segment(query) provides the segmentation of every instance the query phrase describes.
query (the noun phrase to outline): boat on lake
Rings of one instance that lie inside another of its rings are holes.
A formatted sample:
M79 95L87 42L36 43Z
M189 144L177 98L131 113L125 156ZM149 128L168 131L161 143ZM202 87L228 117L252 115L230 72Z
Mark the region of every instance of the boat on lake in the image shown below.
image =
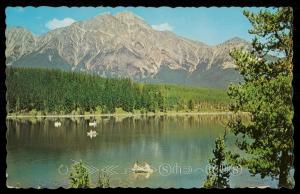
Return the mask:
M95 126L97 125L96 121L92 121L94 122L89 122L89 126L97 127Z
M135 173L153 173L153 170L148 163L144 162L146 163L143 165L139 165L138 162L135 162L133 168L131 170Z
M54 123L55 128L56 127L60 127L61 126L61 122L57 121Z

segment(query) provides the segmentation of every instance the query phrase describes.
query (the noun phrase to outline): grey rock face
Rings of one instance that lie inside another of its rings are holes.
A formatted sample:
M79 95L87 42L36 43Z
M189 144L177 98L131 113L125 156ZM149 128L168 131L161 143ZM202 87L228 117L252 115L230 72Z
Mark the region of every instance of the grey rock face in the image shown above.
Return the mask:
M235 81L240 79L239 75L234 70L234 66L232 60L229 55L229 51L236 47L250 47L249 43L241 39L235 38L215 46L210 46L200 42L187 39L168 31L156 31L141 18L129 12L123 12L115 15L107 14L102 14L85 21L76 22L67 27L56 29L40 36L35 36L30 32L22 28L11 28L6 30L6 65L35 67L56 68L86 72L96 74L103 76L128 77L141 81L159 82L209 86L213 83L212 86L223 87L231 81ZM181 80L173 76L177 74L177 71L182 76ZM229 79L224 82L224 77ZM222 82L221 86L218 82Z

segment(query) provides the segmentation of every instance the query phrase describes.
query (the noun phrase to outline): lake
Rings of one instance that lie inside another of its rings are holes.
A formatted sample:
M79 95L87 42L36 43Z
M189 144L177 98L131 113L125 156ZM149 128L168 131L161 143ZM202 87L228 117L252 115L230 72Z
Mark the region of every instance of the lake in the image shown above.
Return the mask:
M21 187L32 187L36 188L39 186L48 188L69 187L68 175L73 163L81 160L87 168L91 178L95 184L98 171L106 171L110 176L111 187L191 188L201 187L206 178L206 172L208 161L212 156L215 138L223 134L224 126L230 116L181 115L179 116L148 116L116 117L76 118L60 118L61 126L56 128L53 123L58 119L52 118L26 119L7 119L7 185ZM247 170L241 167L235 167L234 172L230 177L230 187L252 187L266 185L276 187L277 182L268 178L262 179L258 176L252 177ZM146 162L155 170L152 174L136 174L130 171L135 161ZM234 140L233 136L228 136L228 148L233 150L237 149L233 146ZM87 132L92 129L98 133L96 137L87 136ZM89 126L89 122L95 119L97 123L97 127Z

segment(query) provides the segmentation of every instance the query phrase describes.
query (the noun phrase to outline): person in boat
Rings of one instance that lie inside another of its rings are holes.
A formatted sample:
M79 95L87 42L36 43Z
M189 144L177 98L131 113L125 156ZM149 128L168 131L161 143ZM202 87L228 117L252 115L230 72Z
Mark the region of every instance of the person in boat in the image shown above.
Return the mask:
M151 168L150 165L146 162L145 163L144 168L148 170L152 169Z
M96 124L96 120L92 121L94 122L89 122L89 126L91 126L96 127L97 123Z
M60 127L61 125L61 123L59 119L57 119L54 123L55 128L56 127Z
M133 169L135 169L139 168L138 161L135 161L134 166L133 164Z
M60 123L61 122L59 118L58 117L55 121L55 122L59 122Z
M133 166L132 170L136 172L151 172L149 173L153 172L153 171L150 166L146 161L144 164L145 165L139 165L138 161L136 161Z

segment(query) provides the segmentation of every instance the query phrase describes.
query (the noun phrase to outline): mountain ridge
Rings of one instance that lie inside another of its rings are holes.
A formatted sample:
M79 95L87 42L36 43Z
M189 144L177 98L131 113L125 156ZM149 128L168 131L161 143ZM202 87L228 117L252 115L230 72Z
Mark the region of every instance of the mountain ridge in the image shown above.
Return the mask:
M129 77L135 80L142 81L169 83L177 83L191 85L226 87L231 81L235 82L241 79L239 74L234 69L234 65L229 53L230 49L242 47L249 48L250 44L245 40L235 37L215 46L210 46L202 42L193 40L179 36L172 32L168 31L159 31L155 30L143 19L130 12L121 12L114 15L110 14L101 14L87 20L75 22L69 26L52 30L45 34L38 36L23 28L8 28L5 33L6 37L6 65L19 66L54 68L91 73L106 77ZM176 77L170 79L175 72L182 74L184 79L175 81ZM207 80L202 81L205 76ZM224 83L224 77L227 77Z

